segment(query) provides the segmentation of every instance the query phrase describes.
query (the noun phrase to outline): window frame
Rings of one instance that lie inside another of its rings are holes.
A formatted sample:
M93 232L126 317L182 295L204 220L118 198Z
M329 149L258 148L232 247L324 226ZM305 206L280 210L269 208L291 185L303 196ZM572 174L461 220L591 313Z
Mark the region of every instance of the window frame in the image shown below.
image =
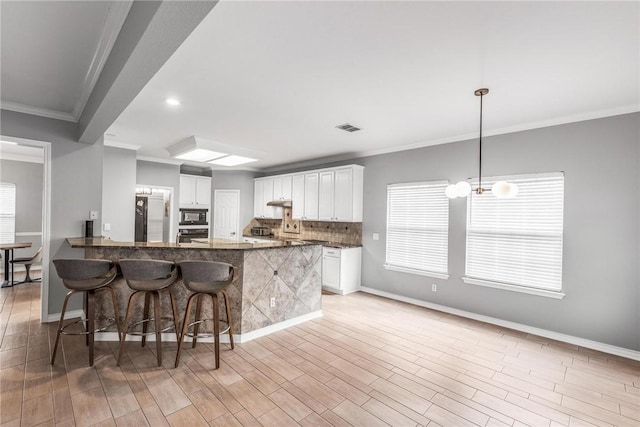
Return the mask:
M508 235L520 237L524 236L543 235L549 242L559 238L559 247L556 241L556 249L560 256L556 263L555 274L559 274L559 287L555 289L542 286L537 287L530 284L525 284L501 280L469 274L470 238L470 232L473 233L472 218L474 197L491 197L498 203L502 200L487 192L482 195L471 194L467 202L466 238L465 245L465 274L462 278L463 283L512 291L546 297L561 299L565 296L562 279L563 267L564 225L564 217L565 181L564 172L552 172L548 173L526 174L522 175L489 177L483 178L483 185L488 187L495 181L504 180L518 184L530 183L536 180L542 180L548 178L561 178L561 199L556 206L556 214L559 209L560 218L554 217L555 222L559 221L560 230L547 230L541 233L537 229L535 233L528 229L519 233L511 231L494 234L504 236ZM527 258L527 265L531 266L531 258ZM523 197L521 193L516 198ZM477 179L473 184L477 185ZM502 210L501 215L506 214ZM484 230L485 236L488 231ZM553 188L546 191L553 191ZM479 209L476 204L475 209Z
M385 259L384 268L390 270L442 279L449 279L449 271L449 200L445 195L444 191L449 182L448 180L437 180L433 181L406 182L387 185L386 241L385 250ZM426 233L444 233L444 247L442 252L438 254L441 258L438 263L445 266L444 271L436 271L432 269L418 268L415 264L409 263L404 265L392 262L390 262L390 243L390 236L394 235L390 230L395 227L390 224L391 210L392 208L391 203L390 192L396 189L408 189L412 187L418 188L423 187L430 187L432 194L442 195L441 201L443 210L436 215L444 215L444 220L438 219L445 225L436 228L422 227L405 227L404 230L410 230L417 235L416 230L419 229Z

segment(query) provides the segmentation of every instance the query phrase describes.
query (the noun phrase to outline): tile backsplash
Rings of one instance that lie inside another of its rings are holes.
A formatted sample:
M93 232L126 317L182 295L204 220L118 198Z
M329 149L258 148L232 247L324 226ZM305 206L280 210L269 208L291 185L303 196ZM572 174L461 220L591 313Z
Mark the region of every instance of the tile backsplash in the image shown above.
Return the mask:
M284 221L281 219L262 219L254 218L243 230L243 235L250 235L251 228L255 226L265 226L271 228L271 232L275 237L301 239L302 240L322 240L351 245L362 245L362 222L336 222L314 221L300 221L300 229L299 233L288 233L284 231L283 226Z

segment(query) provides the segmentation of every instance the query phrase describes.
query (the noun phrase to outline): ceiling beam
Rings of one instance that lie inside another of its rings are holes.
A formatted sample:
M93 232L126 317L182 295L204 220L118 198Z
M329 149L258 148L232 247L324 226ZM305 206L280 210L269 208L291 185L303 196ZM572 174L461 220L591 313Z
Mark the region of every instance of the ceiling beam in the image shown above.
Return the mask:
M102 137L104 133L168 59L218 2L214 1L134 1L111 52L85 107L79 119L78 141L92 144Z

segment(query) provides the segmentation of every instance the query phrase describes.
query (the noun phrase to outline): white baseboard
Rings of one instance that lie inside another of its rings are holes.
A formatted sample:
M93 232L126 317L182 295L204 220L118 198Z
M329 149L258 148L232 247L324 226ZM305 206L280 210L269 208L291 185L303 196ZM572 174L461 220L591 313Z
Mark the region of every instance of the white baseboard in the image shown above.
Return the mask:
M322 316L322 311L318 310L307 314L290 319L256 330L241 334L233 334L234 342L241 343L245 343L260 337L268 335L287 328ZM118 342L118 337L117 332L103 332L95 335L95 341L107 341ZM163 342L176 342L176 337L175 333L162 333L161 338ZM141 341L141 336L131 335L127 335L126 341ZM228 334L222 334L220 337L220 343L229 343L229 338ZM197 342L213 343L213 336L206 338L199 338ZM155 342L155 335L150 335L146 337L148 342ZM185 337L185 342L192 342L191 337ZM78 317L77 313L74 317Z
M84 311L81 309L77 310L66 311L65 315L65 319L70 319L79 317L84 319ZM57 322L60 320L60 314L62 313L56 313L52 314L48 314L46 323Z
M277 323L257 330L241 334L239 342L244 343L260 337L265 336L270 334L307 321L321 317L323 315L321 310L313 312Z
M571 344L634 360L640 361L640 351L633 350L569 335L517 323L470 312L424 301L366 287L360 287L360 291L380 296L447 313L495 325Z

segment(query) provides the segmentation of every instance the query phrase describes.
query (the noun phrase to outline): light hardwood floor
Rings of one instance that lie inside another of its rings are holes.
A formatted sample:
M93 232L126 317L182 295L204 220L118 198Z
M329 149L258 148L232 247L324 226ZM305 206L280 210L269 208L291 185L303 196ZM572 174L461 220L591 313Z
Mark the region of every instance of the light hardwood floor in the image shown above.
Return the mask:
M199 344L195 350L185 350L179 369L172 369L176 343L165 343L165 367L157 368L152 345L142 349L138 343L127 344L126 358L121 368L116 367L117 343L96 343L96 366L88 367L87 350L81 337L64 336L62 352L55 366L48 364L56 324L39 324L39 284L30 284L0 291L2 343L0 347L0 425L4 425L231 426L348 426L526 426L640 426L640 363L366 294L344 296L324 295L322 318L237 346L233 352L223 343L221 369L213 370L212 346Z

